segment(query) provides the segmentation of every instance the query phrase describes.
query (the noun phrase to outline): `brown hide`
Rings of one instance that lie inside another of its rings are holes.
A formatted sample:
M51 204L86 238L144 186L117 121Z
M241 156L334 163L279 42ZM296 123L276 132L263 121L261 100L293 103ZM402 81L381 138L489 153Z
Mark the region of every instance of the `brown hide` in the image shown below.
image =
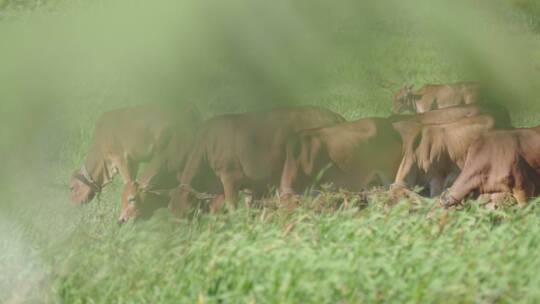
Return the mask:
M156 209L167 206L168 200L168 194L170 190L178 186L179 179L195 140L195 129L196 125L175 129L171 134L169 141L166 148L156 151L142 173L138 176L137 181L130 181L124 184L121 195L121 214L118 220L120 224L139 217L149 217Z
M421 89L414 91L412 85L405 85L393 95L393 100L392 109L394 113L401 113L407 111L412 111L416 113L422 113L437 109L460 105L472 104L478 101L480 86L478 82L459 82L450 84L432 84L424 85Z
M343 117L326 109L308 106L280 108L268 111L239 114L220 115L205 122L197 136L197 139L180 180L180 186L171 193L170 207L175 214L181 214L188 207L189 195L196 191L218 194L224 194L224 200L232 205L236 200L237 192L243 188L248 188L258 195L267 191L269 187L278 185L285 157L285 149L286 139L291 135L301 130L332 125L344 121Z
M350 191L359 191L365 187L377 177L384 182L388 182L393 179L401 159L401 140L399 134L394 130L391 122L383 118L365 118L352 122L347 122L324 128L302 131L290 138L288 142L286 152L287 156L281 179L280 194L285 195L301 192L308 185L315 182L326 183L332 183L335 188L343 188Z
M441 124L453 122L460 119L485 114L492 116L495 120L496 128L511 128L511 121L509 111L504 107L496 104L486 103L476 104L449 107L418 114L405 114L393 115L388 118L395 123L404 121L415 122L425 125L430 124Z
M480 194L511 193L518 202L522 204L530 197L538 194L538 187L540 183L540 125L539 127L489 132L478 139L469 149L463 170L454 183L441 199L443 204L447 207L458 203L475 190Z
M168 146L173 134L179 130L193 129L201 121L201 117L197 109L192 104L176 108L169 108L154 106L140 106L119 109L104 113L97 121L91 146L87 154L82 169L76 170L70 178L71 200L75 203L88 203L105 186L109 183L116 174L120 174L124 184L135 180L138 167L141 162L150 161L154 155L160 154Z
M402 136L403 144L403 158L394 182L394 186L407 187L418 185L430 188L430 195L435 196L440 194L451 176L456 175L459 169L463 167L468 147L480 136L493 129L495 125L493 117L489 115L482 115L478 116L468 117L450 123L434 125L423 125L419 123L409 121L394 123L394 126Z

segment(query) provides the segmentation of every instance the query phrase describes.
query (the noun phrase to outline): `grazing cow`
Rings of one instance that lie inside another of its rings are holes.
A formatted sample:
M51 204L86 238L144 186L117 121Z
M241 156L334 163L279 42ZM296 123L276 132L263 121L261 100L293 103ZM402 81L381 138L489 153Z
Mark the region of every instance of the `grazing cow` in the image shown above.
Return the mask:
M435 85L431 84L425 85L419 90L413 90L413 85L405 85L393 95L393 100L392 109L394 113L401 113L407 111L412 111L416 113L422 113L437 109L460 105L471 104L477 102L480 89L479 82L458 82L451 84L441 84Z
M540 186L540 126L533 128L493 131L482 136L469 148L465 164L462 171L452 186L441 196L441 202L444 207L448 207L458 204L470 193L474 191L480 194L510 193L519 204L525 204L529 198L538 195L538 186Z
M392 188L405 188L419 184L425 186L429 186L431 197L439 195L446 186L450 177L455 176L463 166L468 148L477 138L495 127L495 120L491 115L484 114L479 116L467 117L453 122L436 125L425 125L412 121L406 121L394 123L394 127L399 131L403 139L403 158Z
M394 129L390 120L382 118L365 118L352 122L346 122L332 126L321 128L301 131L289 139L286 150L286 159L281 179L280 190L280 195L284 198L304 190L306 186L314 182L331 183L338 188L342 188L352 191L359 191L378 178L383 183L389 184L394 177L401 160L401 139L399 133Z
M154 154L142 173L138 176L137 181L129 181L123 185L121 196L121 214L118 220L119 224L124 223L130 219L135 219L139 217L148 217L158 208L167 206L162 203L168 201L168 192L177 186L179 179L195 140L195 130L196 125L191 125L184 128L177 128L171 132L166 148L162 149Z
M121 213L117 223L122 224L131 219L148 218L158 209L167 207L168 203L168 192L179 184L176 182L169 184L165 184L158 189L148 189L140 185L138 181L131 181L123 185L121 195ZM169 181L175 181L174 177L173 179L169 179ZM161 171L159 175L164 175Z
M344 118L338 114L322 108L307 106L279 108L269 111L222 115L213 118L205 122L202 126L193 149L181 177L179 186L171 192L170 210L177 215L182 213L187 209L190 196L197 191L201 191L218 194L231 208L236 200L238 191L243 188L248 188L257 196L267 191L270 186L278 186L285 158L285 147L287 138L300 130L327 126L342 122Z
M124 184L135 180L136 175L139 164L150 160L154 155L158 154L168 146L172 134L178 130L193 129L201 122L201 117L197 109L192 104L176 109L154 106L140 106L119 109L104 113L99 119L96 124L93 141L84 161L82 168L74 171L70 179L71 201L75 203L88 203L110 182L116 174L120 174Z

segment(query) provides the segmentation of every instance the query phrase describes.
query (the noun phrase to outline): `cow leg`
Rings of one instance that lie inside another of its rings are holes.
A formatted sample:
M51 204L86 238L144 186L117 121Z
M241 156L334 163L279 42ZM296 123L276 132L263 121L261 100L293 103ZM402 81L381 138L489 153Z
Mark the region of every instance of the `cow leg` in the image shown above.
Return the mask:
M220 179L223 187L224 193L225 202L227 206L231 211L235 209L235 205L238 198L237 191L238 193L238 189L236 189L236 183L237 179L233 174L229 173L223 173L221 174L220 175Z
M411 173L413 169L414 161L414 157L410 154L406 154L403 158L393 183L390 188L407 188L408 186L406 182L407 178Z
M297 180L299 172L300 166L299 162L294 156L294 149L295 143L291 141L288 144L286 150L286 157L284 166L281 177L279 191L279 197L280 203L288 206L295 205L298 198L294 189L293 186Z
M526 189L519 188L515 188L513 189L512 190L512 194L514 198L515 198L519 206L523 207L524 206L525 206L528 200L528 196L526 191L524 190Z
M134 161L130 158L129 157L126 157L122 158L118 158L113 160L113 163L116 168L122 179L124 184L126 184L129 182L135 181L137 173L138 165L138 163Z
M138 180L141 188L154 189L153 185L154 186L159 186L160 189L171 188L175 187L178 183L178 180L173 172L170 172L166 165L165 157L161 155L155 155L151 160L145 167L142 173L139 175Z
M225 203L225 199L224 195L218 195L212 199L209 205L210 207L210 212L212 213L216 213L222 208L224 201Z
M515 185L512 189L512 193L518 204L518 205L522 207L526 205L528 198L534 195L534 184L525 176L523 171L518 166L514 166L513 171Z
M280 197L287 198L295 194L294 188L293 190L293 185L298 175L299 166L298 161L295 160L294 154L293 149L294 151L294 143L290 142L292 143L288 143L286 150L286 159L284 165L280 182Z
M464 170L458 177L452 186L446 192L441 195L441 201L444 207L449 207L457 204L463 200L469 193L476 189L481 185L482 179L476 170Z

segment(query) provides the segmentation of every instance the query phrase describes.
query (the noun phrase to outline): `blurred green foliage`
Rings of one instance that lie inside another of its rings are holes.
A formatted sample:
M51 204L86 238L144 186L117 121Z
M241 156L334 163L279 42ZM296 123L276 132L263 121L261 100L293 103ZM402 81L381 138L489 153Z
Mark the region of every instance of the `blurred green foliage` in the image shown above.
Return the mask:
M305 207L292 213L242 209L232 215L200 215L174 223L165 211L149 222L118 228L114 223L118 213L119 181L105 191L101 201L79 208L69 205L66 181L72 169L79 167L91 140L95 119L105 110L142 103L196 103L206 117L225 112L238 112L282 105L311 104L328 107L350 119L389 115L391 92L406 82L417 85L477 79L489 89L490 102L498 102L510 108L516 126L537 125L540 121L540 68L539 3L533 0L375 1L189 1L158 0L78 1L0 1L0 154L3 160L0 187L0 302L24 300L39 302L192 302L376 302L380 301L411 302L537 302L539 297L538 252L539 242L537 201L526 209L491 212L475 207L450 214L442 231L442 213L433 220L424 219L428 206L411 211L407 202L387 211L377 199L365 210L349 208L335 212L317 212L320 201L306 198Z
M540 2L533 0L512 0L513 5L521 12L525 15L526 21L535 32L540 33Z

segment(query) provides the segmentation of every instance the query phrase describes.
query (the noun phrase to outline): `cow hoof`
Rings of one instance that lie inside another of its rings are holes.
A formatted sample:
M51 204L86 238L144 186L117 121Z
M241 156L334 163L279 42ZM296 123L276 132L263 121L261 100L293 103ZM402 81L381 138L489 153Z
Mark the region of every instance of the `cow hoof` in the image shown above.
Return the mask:
M297 195L294 193L288 193L284 194L281 194L279 197L280 202L285 202L298 201L299 199L298 195Z
M457 205L459 201L452 196L448 191L445 191L440 197L439 202L440 206L444 208L444 209L448 209L453 206Z
M392 191L406 190L408 188L406 184L398 182L399 183L394 183L389 186L389 190Z

